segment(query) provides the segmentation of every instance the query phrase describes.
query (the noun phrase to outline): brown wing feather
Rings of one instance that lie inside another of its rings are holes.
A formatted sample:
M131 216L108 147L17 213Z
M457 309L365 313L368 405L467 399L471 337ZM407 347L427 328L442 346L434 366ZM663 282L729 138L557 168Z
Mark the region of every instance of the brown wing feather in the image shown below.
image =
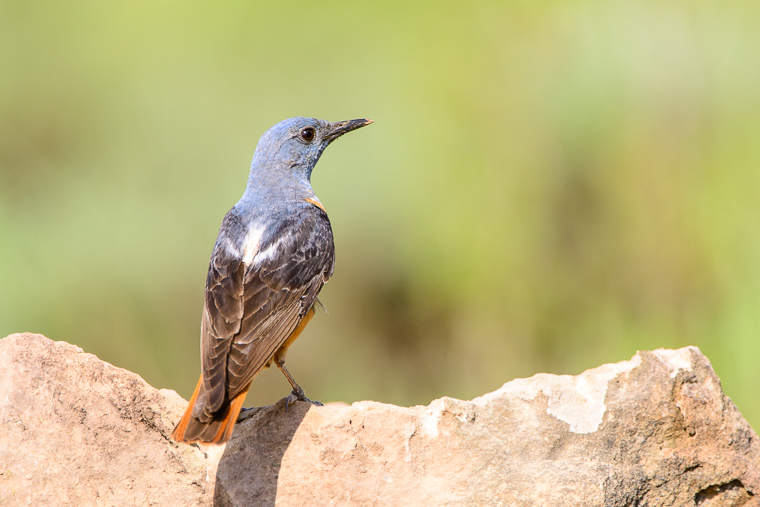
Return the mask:
M321 275L311 279L310 284L293 291L283 290L274 292L276 296L273 300L275 309L272 313L266 314L266 307L249 319L244 319L242 329L233 341L229 356L228 369L228 391L232 397L248 384L259 371L261 371L298 325L305 314L311 307L325 281Z
M229 248L217 247L211 260L207 278L204 308L201 329L202 372L203 386L193 409L193 416L204 422L209 422L227 400L226 385L227 353L235 335L239 332L244 311L242 301L244 290L242 281L246 267L240 259L230 253Z
M246 389L255 376L259 373L289 336L313 304L319 292L332 273L334 264L334 250L329 220L323 210L310 206L297 215L291 215L276 222L278 226L264 233L258 251L267 253L247 266L238 254L243 250L242 245L234 245L226 239L224 222L209 266L202 326L201 352L202 356L202 386L191 415L203 423L210 423L219 411ZM232 217L230 229L239 222Z

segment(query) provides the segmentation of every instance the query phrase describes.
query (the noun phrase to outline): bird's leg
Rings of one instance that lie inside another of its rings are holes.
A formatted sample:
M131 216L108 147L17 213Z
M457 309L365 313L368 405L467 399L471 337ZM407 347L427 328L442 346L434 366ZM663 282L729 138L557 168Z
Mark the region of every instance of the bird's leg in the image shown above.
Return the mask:
M285 358L288 348L300 334L308 323L313 318L315 311L313 306L302 313L300 322L285 342L273 356L273 361L285 376L292 388L292 392L288 399L286 407L293 401L298 400L305 401L317 406L324 406L321 402L311 400L306 397L302 388L298 385L285 367Z
M296 400L304 401L316 406L324 406L321 402L308 399L305 394L302 388L297 384L284 365L284 358L280 358L276 363L278 367L284 375L292 387L292 391L287 400L286 408L292 402Z

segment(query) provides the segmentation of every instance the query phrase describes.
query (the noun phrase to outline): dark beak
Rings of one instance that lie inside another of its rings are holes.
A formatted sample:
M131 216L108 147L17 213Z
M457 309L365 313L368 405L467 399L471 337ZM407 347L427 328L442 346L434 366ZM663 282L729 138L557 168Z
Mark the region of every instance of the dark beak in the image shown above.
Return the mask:
M332 125L332 129L325 137L330 143L344 134L373 123L373 120L369 119L356 119L333 123Z

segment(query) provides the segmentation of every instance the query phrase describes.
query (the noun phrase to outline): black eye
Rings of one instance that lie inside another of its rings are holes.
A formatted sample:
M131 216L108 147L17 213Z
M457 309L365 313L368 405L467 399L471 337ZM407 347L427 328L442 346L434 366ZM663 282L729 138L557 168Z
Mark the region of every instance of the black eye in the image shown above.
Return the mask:
M308 142L311 142L315 137L315 129L311 127L308 127L301 130L300 135L302 139Z

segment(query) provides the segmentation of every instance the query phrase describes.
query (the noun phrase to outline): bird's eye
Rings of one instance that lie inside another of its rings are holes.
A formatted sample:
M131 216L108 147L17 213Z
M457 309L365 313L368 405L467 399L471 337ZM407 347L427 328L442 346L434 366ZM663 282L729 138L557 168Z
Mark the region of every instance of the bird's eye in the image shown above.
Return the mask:
M300 135L302 139L308 142L311 142L315 137L315 129L311 127L308 127L301 130Z

